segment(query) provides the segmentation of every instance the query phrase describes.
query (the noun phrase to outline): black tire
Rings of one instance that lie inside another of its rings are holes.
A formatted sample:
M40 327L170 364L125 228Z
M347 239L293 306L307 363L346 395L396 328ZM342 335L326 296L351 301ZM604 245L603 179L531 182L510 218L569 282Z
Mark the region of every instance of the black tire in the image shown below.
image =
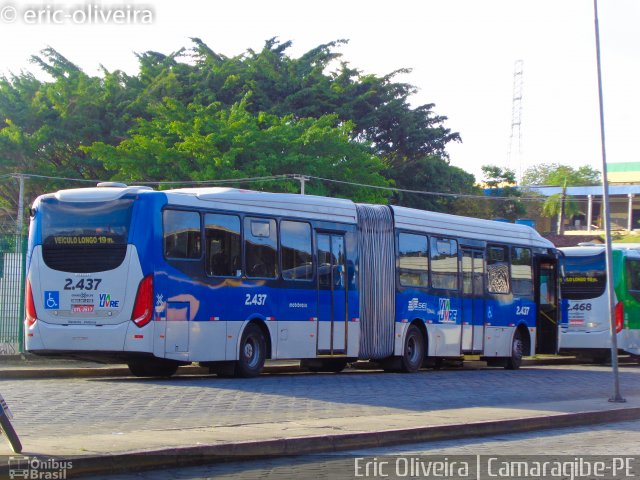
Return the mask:
M414 325L411 325L408 330L405 339L404 350L401 359L401 369L403 372L410 373L417 372L420 368L423 362L425 355L425 344L423 335L419 328Z
M174 375L179 367L179 363L168 360L158 359L156 360L138 360L129 362L128 365L129 369L134 376L139 377L159 377L168 378Z
M241 339L239 355L239 359L236 364L235 374L237 377L248 378L258 376L262 371L266 357L266 341L262 330L256 323L251 323L246 327Z
M14 453L22 453L22 445L15 430L11 424L10 420L4 412L0 411L0 425L2 432L7 438L9 442Z
M524 352L524 342L520 331L516 330L513 337L511 349L511 356L507 358L506 364L504 368L510 370L515 370L519 369L521 365Z

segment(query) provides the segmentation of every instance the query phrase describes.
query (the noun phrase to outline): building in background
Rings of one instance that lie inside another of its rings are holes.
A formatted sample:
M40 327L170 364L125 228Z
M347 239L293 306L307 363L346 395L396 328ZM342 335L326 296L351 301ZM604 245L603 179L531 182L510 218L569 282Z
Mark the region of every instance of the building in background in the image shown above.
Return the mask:
M640 230L640 162L629 162L627 163L609 163L607 167L609 181L610 211L612 230L627 231ZM579 205L580 213L565 219L565 229L569 231L584 231L589 232L603 229L602 212L602 185L595 186L572 186L566 188L566 195ZM562 193L562 186L541 186L531 185L523 188L546 197ZM539 231L545 232L554 230L557 219L545 217L535 219Z

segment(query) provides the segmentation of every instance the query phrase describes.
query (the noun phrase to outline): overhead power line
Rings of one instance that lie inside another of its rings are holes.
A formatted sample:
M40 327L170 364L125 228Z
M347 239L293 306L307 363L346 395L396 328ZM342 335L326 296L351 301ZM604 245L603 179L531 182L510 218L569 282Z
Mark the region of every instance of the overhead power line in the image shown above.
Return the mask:
M238 183L249 183L282 180L290 180L299 181L301 177L310 180L348 185L360 188L367 188L388 191L440 197L468 199L479 199L499 201L512 200L543 202L546 198L536 197L522 197L491 195L479 195L462 193L438 192L417 190L394 187L373 185L308 175L292 174L279 174L270 176L237 178L210 180L157 181L134 181L133 184L146 185L222 185ZM61 177L32 174L17 173L0 176L0 179L4 177L17 177L41 179L71 181L97 184L106 181L118 181L116 180L107 180Z

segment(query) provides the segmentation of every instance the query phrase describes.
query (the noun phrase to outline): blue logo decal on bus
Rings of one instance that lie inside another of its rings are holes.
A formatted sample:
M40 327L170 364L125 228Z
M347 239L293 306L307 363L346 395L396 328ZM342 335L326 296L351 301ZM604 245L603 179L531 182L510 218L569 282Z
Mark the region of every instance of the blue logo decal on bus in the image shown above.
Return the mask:
M427 311L427 303L425 302L419 302L419 298L412 298L408 303L408 311Z
M99 294L99 306L102 308L118 308L119 306L119 300L112 300L110 294Z
M451 308L451 298L440 298L439 301L440 310L438 312L438 318L441 323L456 323L457 317L457 310Z
M44 303L45 309L59 309L59 291L44 291Z

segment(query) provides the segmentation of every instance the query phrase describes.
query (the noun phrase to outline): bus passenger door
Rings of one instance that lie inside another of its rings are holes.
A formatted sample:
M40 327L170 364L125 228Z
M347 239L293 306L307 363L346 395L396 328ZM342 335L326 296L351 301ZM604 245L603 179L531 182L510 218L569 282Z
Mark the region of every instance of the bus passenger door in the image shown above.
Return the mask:
M462 308L462 328L461 351L464 353L470 353L474 351L482 351L483 347L484 331L484 257L482 251L463 249L462 254L463 291Z
M536 290L537 315L536 324L536 353L542 353L553 354L557 353L558 343L560 312L558 294L558 282L557 261L551 258L544 257L538 260L538 270Z
M347 302L346 254L344 236L340 234L317 233L318 277L318 312L317 353L323 355L346 354Z

